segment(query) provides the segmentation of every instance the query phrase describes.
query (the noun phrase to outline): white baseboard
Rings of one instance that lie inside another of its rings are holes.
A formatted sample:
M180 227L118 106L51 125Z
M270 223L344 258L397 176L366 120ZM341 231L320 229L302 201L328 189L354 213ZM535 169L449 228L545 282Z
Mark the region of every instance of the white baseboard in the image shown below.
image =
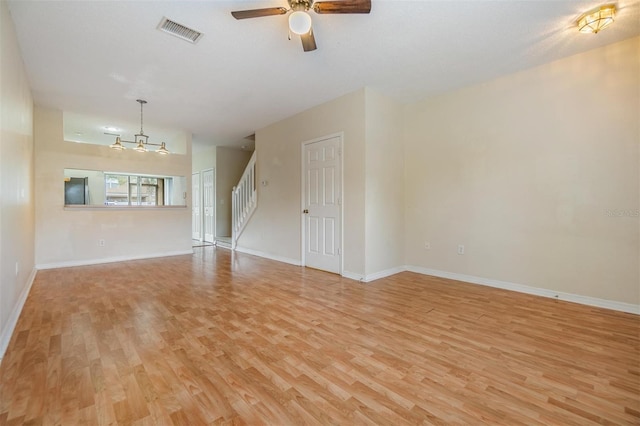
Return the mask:
M342 277L362 282L369 282L402 272L407 271L481 285L561 300L640 315L640 305L621 302L568 293L497 280L415 266L400 266L370 274L364 275L347 271L342 272ZM53 263L36 265L36 269L49 269L125 261L190 254L194 254L192 249L185 251L179 251L128 257L127 256L91 260ZM300 260L280 256L248 248L236 247L236 251L297 266L301 266ZM2 346L5 340L0 340L0 353L4 352L7 346ZM0 339L4 339L4 331Z
M365 277L364 275L351 272L347 271L343 271L341 275L342 275L342 277L350 279L361 282L365 282Z
M343 277L361 282L366 283L387 277L394 275L401 272L407 271L407 266L399 266L371 274L364 275L347 271L343 271L342 274Z
M370 274L365 275L364 282L369 282L391 276L401 272L407 271L407 266L400 266Z
M99 264L110 263L134 260L138 260L182 255L193 255L193 249L188 250L148 254L137 256L120 256L107 258L73 261L58 262L35 265L38 270L62 268L68 267L83 266Z
M264 252L246 248L236 246L235 250L239 252L264 258L285 263L290 264L296 266L301 266L301 261L296 259L275 255Z
M561 292L502 281L449 272L431 269L415 266L407 266L406 270L412 272L476 284L550 298L603 308L640 315L640 305L602 299L586 296Z
M29 277L26 285L19 297L0 335L0 363L4 356L19 318L32 286L37 272L37 268L34 268Z

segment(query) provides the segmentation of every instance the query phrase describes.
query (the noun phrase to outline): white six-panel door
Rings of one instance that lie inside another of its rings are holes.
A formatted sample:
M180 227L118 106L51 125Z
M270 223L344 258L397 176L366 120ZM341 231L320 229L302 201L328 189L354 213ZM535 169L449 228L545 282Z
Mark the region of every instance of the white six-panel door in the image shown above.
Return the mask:
M203 227L204 241L209 242L215 242L215 173L213 168L208 170L202 171L202 189L203 211L204 215L203 220Z
M192 239L197 240L201 240L202 236L201 231L201 205L200 182L200 173L192 173Z
M325 139L303 144L303 172L302 176L303 194L303 259L305 266L336 273L340 273L341 259L341 196L342 181L341 136L336 136Z

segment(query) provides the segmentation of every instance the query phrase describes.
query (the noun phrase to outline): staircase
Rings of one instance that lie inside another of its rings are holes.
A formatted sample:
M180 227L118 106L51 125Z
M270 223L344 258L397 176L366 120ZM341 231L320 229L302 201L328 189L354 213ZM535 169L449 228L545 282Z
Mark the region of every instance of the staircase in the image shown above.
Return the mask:
M257 206L256 164L257 151L254 151L237 186L232 189L232 226L231 249L234 250L238 239L245 228L250 218Z

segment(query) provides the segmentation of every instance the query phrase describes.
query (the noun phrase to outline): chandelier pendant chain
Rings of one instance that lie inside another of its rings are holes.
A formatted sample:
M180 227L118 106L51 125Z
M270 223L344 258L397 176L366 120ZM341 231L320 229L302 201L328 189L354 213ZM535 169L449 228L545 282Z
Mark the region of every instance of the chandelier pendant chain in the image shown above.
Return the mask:
M145 139L144 143L147 144L148 142L148 137L144 134L143 125L143 106L148 102L145 100L139 99L135 100L140 104L141 113L140 114L140 132L139 136ZM137 139L136 142L138 142Z
M142 100L138 100L139 104L140 102L141 112L141 124L140 133L143 134L144 134L143 129L143 106L145 102Z

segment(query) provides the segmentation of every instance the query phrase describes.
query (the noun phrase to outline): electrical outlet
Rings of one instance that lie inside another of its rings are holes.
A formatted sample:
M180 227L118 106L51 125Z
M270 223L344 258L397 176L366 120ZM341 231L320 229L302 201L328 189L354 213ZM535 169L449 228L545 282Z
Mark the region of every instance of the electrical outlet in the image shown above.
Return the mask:
M464 255L465 251L465 246L463 245L458 245L458 248L457 253L460 255Z
M19 272L19 262L16 262L15 265L15 273L16 277L18 276Z
M431 246L429 242L425 242L424 244L424 248L427 250L430 250L431 248Z
M105 240L103 239L99 239L98 244L100 247L104 247L106 244Z

